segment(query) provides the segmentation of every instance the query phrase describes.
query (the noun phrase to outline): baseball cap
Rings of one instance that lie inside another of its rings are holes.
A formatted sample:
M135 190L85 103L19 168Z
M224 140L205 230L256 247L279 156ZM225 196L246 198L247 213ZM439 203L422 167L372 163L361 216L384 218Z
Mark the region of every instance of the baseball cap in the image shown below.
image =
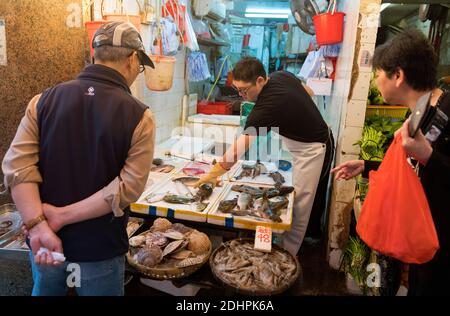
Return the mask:
M155 68L153 63L145 51L141 36L136 28L132 23L128 22L109 22L101 26L96 32L93 39L92 44L93 48L96 48L105 45L128 48L136 50L139 55L141 62L145 65Z

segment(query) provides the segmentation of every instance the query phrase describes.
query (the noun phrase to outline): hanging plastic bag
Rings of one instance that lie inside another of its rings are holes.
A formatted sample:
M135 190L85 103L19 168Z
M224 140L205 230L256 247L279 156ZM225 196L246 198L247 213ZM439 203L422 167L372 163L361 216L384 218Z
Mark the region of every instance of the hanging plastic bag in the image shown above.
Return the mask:
M151 31L151 36L150 41L153 45L152 44L150 48L153 55L159 55L161 54L166 56L175 55L178 51L180 40L177 34L177 27L170 16L169 18L161 18L159 26L160 26L161 41L161 47L159 47L158 40L158 25L156 22L152 22L150 25ZM162 53L160 51L162 47Z
M191 20L190 15L187 11L185 14L186 38L186 40L185 45L192 51L198 51L199 47L194 29L193 28Z
M336 44L332 45L327 45L321 46L321 49L323 49L323 54L325 58L335 58L339 56L339 53L341 48L341 44Z
M421 182L407 161L405 152L401 143L401 135L398 134L388 150L382 163L377 171L371 171L369 175L369 190L363 205L356 229L362 240L372 249L406 263L421 264L431 260L439 248L439 242L429 207Z
M188 67L188 80L192 82L196 82L205 80L211 77L207 61L206 55L202 52L193 52L188 55L187 65Z
M318 72L320 68L321 61L323 60L323 56L321 56L321 52L320 50L318 51L313 51L309 52L301 69L299 75L298 73L298 77L305 81L309 78L318 77Z

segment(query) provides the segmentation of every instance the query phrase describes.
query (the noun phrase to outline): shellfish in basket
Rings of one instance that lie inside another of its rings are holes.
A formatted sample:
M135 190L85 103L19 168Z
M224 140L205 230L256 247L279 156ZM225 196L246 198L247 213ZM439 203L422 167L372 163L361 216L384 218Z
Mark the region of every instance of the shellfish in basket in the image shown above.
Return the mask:
M252 239L236 239L223 244L218 248L214 252L210 259L210 265L214 276L227 285L236 289L243 294L250 295L267 295L278 294L288 289L296 281L300 274L300 266L296 258L280 247L274 245L271 253L265 253L254 249Z
M184 277L194 272L207 262L211 253L211 243L207 235L194 229L188 227L182 224L172 224L166 219L156 219L150 230L143 233L130 239L130 250L127 256L128 262L142 273L147 276L157 279L168 279ZM162 230L163 226L167 229Z

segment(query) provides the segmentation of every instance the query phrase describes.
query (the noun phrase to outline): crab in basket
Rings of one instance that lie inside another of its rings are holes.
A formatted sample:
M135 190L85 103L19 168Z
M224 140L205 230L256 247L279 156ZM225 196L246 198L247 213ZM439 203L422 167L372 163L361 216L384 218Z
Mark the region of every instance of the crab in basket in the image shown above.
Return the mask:
M152 227L147 231L137 236L130 238L131 253L131 257L134 262L148 268L183 268L200 264L205 262L209 256L211 249L211 243L208 236L203 233L179 223L173 224L168 220L164 218L157 218L154 222Z

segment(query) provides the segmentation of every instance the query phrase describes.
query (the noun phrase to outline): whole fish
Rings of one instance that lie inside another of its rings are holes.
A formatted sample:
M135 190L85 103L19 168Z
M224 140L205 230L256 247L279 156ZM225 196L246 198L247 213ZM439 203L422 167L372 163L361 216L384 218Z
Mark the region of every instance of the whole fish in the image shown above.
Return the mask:
M248 210L240 211L242 210L234 210L230 213L234 216L247 216L252 215L252 212Z
M225 213L229 213L236 207L238 198L236 198L232 200L224 200L220 202L218 207L218 211Z
M164 163L163 159L159 158L155 158L154 160L153 158L152 164L155 166L160 166L164 164Z
M253 169L246 169L242 168L242 170L240 174L235 178L238 180L239 180L245 177L251 177L252 175Z
M181 176L183 177L178 177L171 180L174 182L179 182L183 183L183 184L188 186L192 186L196 183L198 182L199 178L197 177L185 176Z
M265 165L259 162L257 162L257 163L254 170L252 178L254 178L253 179L262 174L266 174L268 171Z
M149 193L145 198L145 199L147 202L148 203L155 203L163 200L166 193Z
M284 196L294 191L294 187L288 186L281 186L277 188L270 188L267 192L267 194L268 198L272 198L278 196Z
M166 173L170 173L175 167L172 165L164 164L162 165L156 166L151 168L152 173L153 172Z
M254 197L261 197L264 191L258 188L246 185L233 185L231 189L232 191L236 192L247 193L253 196Z
M196 194L194 198L196 201L201 202L206 199L210 197L213 192L213 188L212 184L208 183L203 183L205 184L200 185L199 189Z
M251 205L252 200L252 196L249 194L244 192L240 194L237 201L237 205L240 211L244 211L248 209Z
M265 211L269 209L269 202L266 191L264 191L263 196L257 200L255 201L253 209L256 212L267 212Z
M277 211L284 208L288 205L289 201L288 198L287 198L283 196L276 196L278 197L271 198L269 201L269 209L271 209L273 211Z
M292 193L294 191L294 187L290 186L282 186L278 188L278 189L280 193L279 195L282 196Z
M194 195L194 199L197 203L196 204L196 211L201 212L206 209L209 203L203 203L204 200L209 198L213 192L213 188L212 184L208 183L203 183L205 184L200 185L199 189L195 196Z
M282 184L285 183L285 180L283 176L277 171L275 172L270 172L269 175L274 181L275 183L275 187L281 187Z
M169 193L164 196L163 200L168 203L175 204L189 204L194 202L195 201L193 197L183 195L179 195L171 194Z

